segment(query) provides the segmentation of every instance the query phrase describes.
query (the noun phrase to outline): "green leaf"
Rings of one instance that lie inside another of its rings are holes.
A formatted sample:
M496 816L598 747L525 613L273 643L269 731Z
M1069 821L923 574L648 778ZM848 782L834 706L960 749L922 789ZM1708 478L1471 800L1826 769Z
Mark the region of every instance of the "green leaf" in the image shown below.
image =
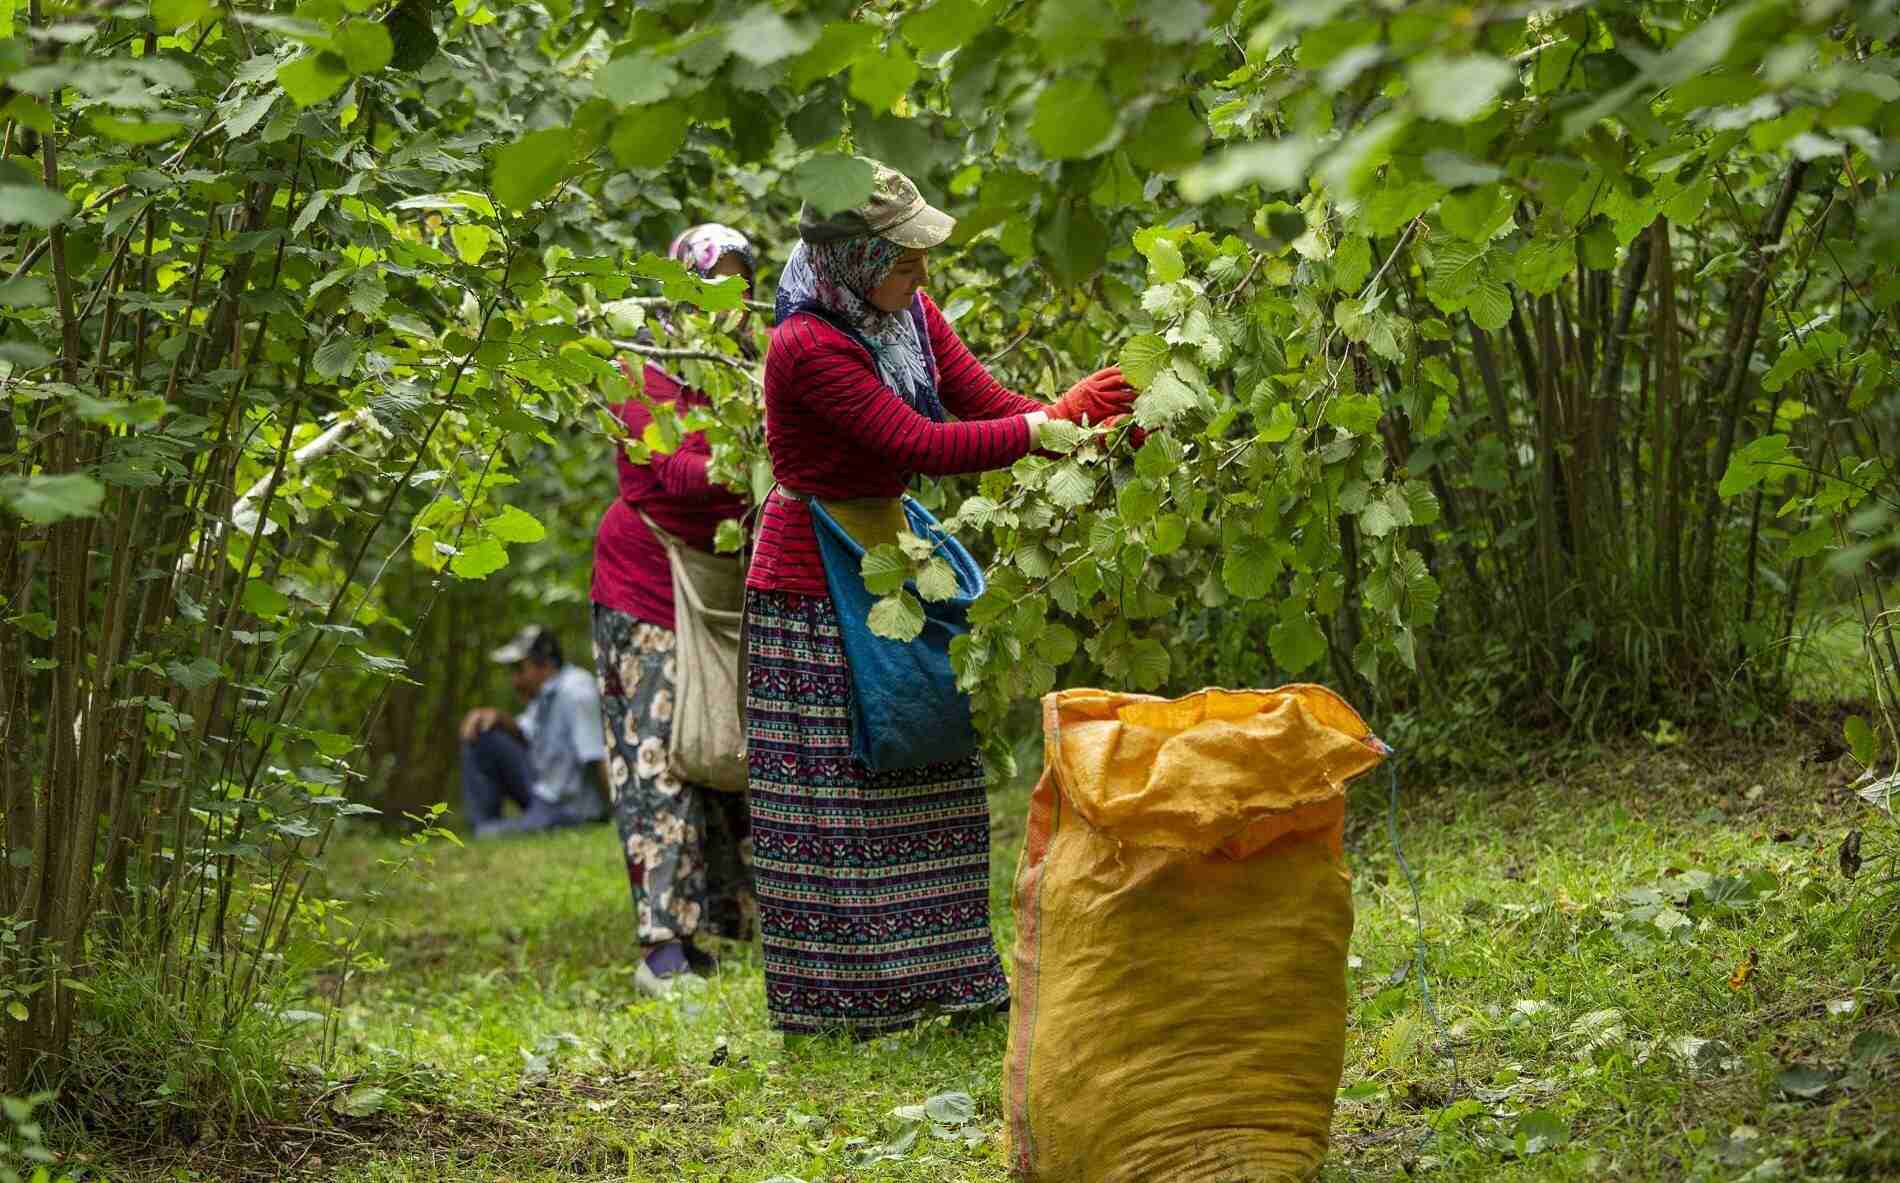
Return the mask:
M1576 267L1577 259L1573 245L1569 239L1538 239L1525 244L1517 253L1514 262L1514 269L1518 285L1535 296L1553 293Z
M211 0L153 0L150 10L156 29L163 34L197 22L209 13L213 7Z
M460 551L450 562L450 570L457 576L464 579L480 579L507 566L509 561L507 550L500 541L493 538L483 538L471 546Z
M1195 166L1182 175L1180 185L1182 195L1191 202L1201 202L1249 183L1258 183L1268 191L1298 190L1305 188L1308 169L1320 149L1317 141L1303 136L1274 141L1262 141L1227 149L1217 156Z
M1171 239L1156 236L1149 241L1144 253L1150 264L1150 284L1164 285L1174 283L1185 276L1186 268L1180 249Z
M880 53L859 58L851 67L848 90L850 94L876 113L891 112L916 80L919 72L916 62L902 46L893 44Z
M1148 481L1137 479L1129 482L1121 488L1117 496L1117 508L1124 522L1130 527L1137 527L1149 521L1158 512L1161 501L1161 491Z
M1127 149L1130 160L1138 167L1151 172L1174 172L1194 164L1201 159L1208 133L1206 124L1184 99L1153 108L1128 140Z
M290 599L266 581L261 579L247 580L241 599L243 610L261 618L274 619L282 616L290 608Z
M0 225L23 224L39 229L47 229L63 220L72 213L74 206L64 195L38 184L0 184Z
M1441 517L1441 508L1438 498L1430 487L1422 481L1410 480L1403 487L1402 494L1409 506L1412 523L1422 526L1434 525Z
M1383 412L1380 400L1374 395L1349 395L1336 398L1327 406L1324 417L1327 422L1351 435L1365 435L1374 431Z
M1149 430L1170 426L1199 404L1198 394L1180 377L1176 368L1171 366L1158 374L1147 391L1140 395L1134 405L1135 419L1138 425Z
M726 36L726 45L739 57L756 66L766 66L803 52L813 45L819 35L814 31L794 25L781 16L768 4L759 4L750 9L737 20Z
M722 554L735 554L743 548L745 541L745 532L739 521L732 519L725 519L720 522L715 534L715 551Z
M312 51L279 67L275 74L278 83L298 107L309 107L326 101L338 92L350 78L347 64L341 56L327 51Z
M1406 70L1415 108L1424 116L1455 123L1468 123L1481 116L1505 87L1516 79L1517 71L1510 63L1484 53L1466 53L1453 57L1435 53L1418 58Z
M900 27L904 37L922 53L943 53L962 46L994 21L988 5L971 0L938 0L928 8L914 12L903 19Z
M451 239L457 255L464 263L477 264L484 257L494 238L494 233L484 226L468 224L457 224L451 227Z
M14 1020L20 1022L28 1021L30 1014L27 1007L21 1002L17 1000L10 1000L7 1005L7 1013Z
M0 482L0 501L4 501L23 519L36 524L48 524L70 518L94 516L98 511L104 496L104 487L93 477L79 473L39 474L26 477L10 477Z
M668 163L683 144L691 119L688 109L678 102L663 102L629 109L617 121L609 145L616 161L626 168L656 169Z
M1115 111L1105 91L1091 78L1073 76L1056 80L1045 87L1037 100L1029 132L1045 156L1056 160L1077 159L1091 155L1103 147L1115 128Z
M1474 322L1490 333L1503 328L1510 320L1513 304L1509 289L1503 283L1486 276L1470 293L1468 299L1468 310Z
M184 130L184 125L176 121L165 120L151 121L126 120L95 112L88 117L94 129L109 138L120 142L141 145L156 144L173 138Z
M1856 715L1847 717L1844 726L1844 736L1853 757L1862 767L1872 767L1877 753L1877 738L1867 720L1863 716Z
M503 508L499 514L487 520L482 524L490 535L506 543L534 543L542 541L546 535L546 528L535 517L518 507L511 505Z
M1279 621L1269 631L1269 646L1275 663L1289 675L1298 674L1314 664L1326 655L1327 647L1324 635L1309 613L1302 612L1295 616Z
M1369 240L1360 235L1346 235L1340 243L1332 261L1334 287L1343 292L1358 292L1373 272L1373 262Z
M1559 1117L1545 1109L1537 1109L1520 1114L1512 1137L1519 1157L1528 1157L1568 1143L1571 1136L1569 1128Z
M946 560L933 556L917 576L915 582L918 595L925 601L940 602L954 597L959 592L959 584L954 570Z
M1267 420L1259 429L1259 438L1266 443L1283 443L1291 437L1298 426L1297 414L1291 404L1282 402L1274 405L1269 413Z
M907 591L901 591L895 595L886 596L875 603L868 613L867 622L874 635L902 642L914 640L923 630L925 619L922 607L918 600Z
M1081 444L1082 430L1080 426L1067 420L1052 419L1044 422L1038 432L1037 441L1042 450L1064 455L1071 453Z
M1079 463L1065 462L1054 469L1049 475L1045 488L1051 499L1059 506L1066 509L1078 508L1092 500L1096 484L1095 479Z
M312 357L312 369L320 377L329 379L346 378L354 372L363 348L363 343L359 338L348 335L341 335L325 343Z
M1792 1065L1777 1073L1775 1080L1777 1087L1791 1097L1808 1100L1817 1099L1827 1092L1834 1082L1835 1076L1830 1072L1801 1065Z
M878 28L866 23L847 21L825 23L812 47L792 62L787 71L786 84L792 91L803 91L813 83L837 74L874 49L879 39Z
M1075 633L1064 624L1057 622L1049 625L1036 643L1036 654L1051 665L1061 666L1071 660L1078 648L1078 639Z
M871 197L875 174L872 162L859 157L836 154L821 154L802 161L792 170L789 178L791 190L821 214L828 215L859 206Z
M171 681L193 691L205 688L225 674L218 662L208 657L201 656L188 663L177 661L170 662L164 668Z
M1152 535L1152 547L1154 554L1162 556L1172 554L1184 544L1187 536L1187 522L1181 514L1169 513L1161 515L1154 521Z
M1468 242L1482 243L1488 240L1511 216L1511 197L1500 184L1487 184L1446 196L1439 203L1439 220L1447 231Z
M1221 581L1228 592L1237 598L1245 600L1260 600L1272 592L1283 565L1271 544L1265 539L1245 538L1236 545L1228 545L1222 554Z
M868 549L860 562L860 572L867 588L874 595L887 596L897 592L910 577L910 562L896 545L887 543Z
M391 35L380 23L364 21L351 21L339 29L334 39L334 45L352 75L363 75L380 71L390 63L394 49Z
M615 58L597 71L593 80L594 91L605 99L620 105L641 105L659 102L671 96L679 79L679 73L671 63L659 60L644 52L637 52Z
M1754 487L1776 472L1789 454L1788 436L1776 434L1758 438L1733 453L1718 488L1718 494L1724 498L1734 497Z
M575 149L574 135L569 128L557 127L531 132L497 151L491 177L492 192L500 203L518 211L525 210L552 191L564 176L572 161Z
M1390 508L1383 500L1374 500L1367 503L1358 515L1359 526L1368 535L1374 538L1383 538L1392 532L1400 524Z
M1157 638L1145 637L1136 642L1129 651L1127 657L1130 683L1138 690L1149 691L1157 689L1166 683L1172 671L1172 659L1166 647Z
M1118 360L1126 380L1137 389L1147 389L1170 360L1170 346L1160 335L1150 333L1136 336L1123 343Z

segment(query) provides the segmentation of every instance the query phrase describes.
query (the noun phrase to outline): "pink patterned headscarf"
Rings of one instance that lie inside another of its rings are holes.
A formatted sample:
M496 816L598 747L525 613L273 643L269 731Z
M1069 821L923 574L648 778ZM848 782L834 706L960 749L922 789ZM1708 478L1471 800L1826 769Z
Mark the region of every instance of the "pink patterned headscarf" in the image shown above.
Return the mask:
M704 223L689 228L677 236L669 247L669 257L684 264L701 278L709 278L719 259L728 254L735 255L741 262L748 286L754 281L756 269L755 253L749 240L739 231L720 223Z

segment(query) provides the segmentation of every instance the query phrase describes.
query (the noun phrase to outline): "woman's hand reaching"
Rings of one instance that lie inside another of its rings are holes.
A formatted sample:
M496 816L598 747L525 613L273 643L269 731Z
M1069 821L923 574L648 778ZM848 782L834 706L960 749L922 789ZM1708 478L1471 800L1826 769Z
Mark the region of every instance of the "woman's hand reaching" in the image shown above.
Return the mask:
M1080 424L1100 425L1109 419L1129 412L1139 392L1129 386L1118 366L1100 370L1077 383L1050 408L1050 417Z

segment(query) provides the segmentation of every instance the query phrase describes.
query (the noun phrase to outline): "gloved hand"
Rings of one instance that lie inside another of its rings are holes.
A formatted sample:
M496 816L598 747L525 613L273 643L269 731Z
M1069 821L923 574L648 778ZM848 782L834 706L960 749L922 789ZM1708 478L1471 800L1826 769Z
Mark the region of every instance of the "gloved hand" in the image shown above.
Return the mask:
M1126 439L1134 448L1139 449L1145 442L1149 435L1147 431L1136 425L1130 424L1127 429ZM1112 431L1118 428L1130 418L1126 414L1113 416L1100 425Z
M1100 370L1077 383L1050 408L1050 417L1078 423L1100 424L1110 418L1129 411L1139 392L1127 385L1118 366Z

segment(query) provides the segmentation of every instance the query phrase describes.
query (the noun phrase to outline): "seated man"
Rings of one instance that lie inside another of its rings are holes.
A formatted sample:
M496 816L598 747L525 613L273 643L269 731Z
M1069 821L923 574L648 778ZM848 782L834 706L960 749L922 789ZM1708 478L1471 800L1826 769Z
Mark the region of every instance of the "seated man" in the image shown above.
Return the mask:
M593 675L563 663L559 644L550 630L530 625L490 655L495 662L513 665L512 685L527 707L518 718L496 708L471 709L461 723L462 809L476 837L535 831L605 819L607 779L600 705ZM521 812L504 819L504 800L513 800Z

